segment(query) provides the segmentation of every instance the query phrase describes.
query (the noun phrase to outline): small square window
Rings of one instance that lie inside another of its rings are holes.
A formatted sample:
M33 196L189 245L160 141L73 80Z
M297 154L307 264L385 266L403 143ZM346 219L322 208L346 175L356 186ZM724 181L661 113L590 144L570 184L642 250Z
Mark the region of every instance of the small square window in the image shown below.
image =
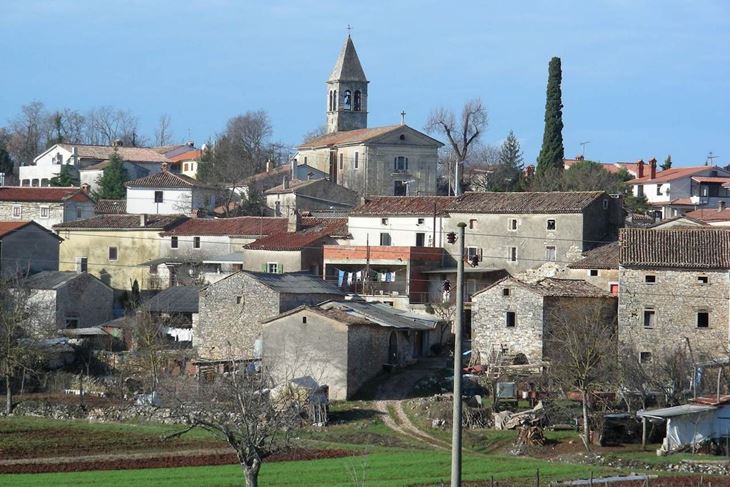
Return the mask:
M50 208L45 206L44 207L40 207L40 217L43 218L49 218L50 214Z
M178 237L176 236L172 236L170 241L170 245L172 249L177 249L179 246Z
M640 352L640 363L644 364L649 363L651 362L652 356L651 352Z
M391 237L389 233L380 233L380 245L383 246L390 246L391 244Z
M546 225L546 229L549 230L555 230L556 228L556 220L554 219L548 219Z
M509 223L509 227L508 227L510 231L516 231L517 229L518 223L517 219L510 219Z
M154 194L154 202L157 203L163 203L163 191L155 191Z
M12 214L13 218L21 218L22 216L22 207L17 205L14 205L12 208Z
M236 297L236 304L240 305L243 304L244 304L244 300L243 296L239 296L241 295L237 296Z
M515 312L508 311L507 313L506 311L506 326L509 327L515 327L516 325L516 316Z
M65 325L67 329L77 329L79 326L79 319L76 315L71 317L65 317Z
M381 218L381 224L383 225L387 225L388 223L388 218Z
M546 246L545 250L546 260L546 261L551 262L555 262L556 260L556 247L554 246Z
M118 248L114 246L110 246L108 249L108 260L112 261L116 261L118 258Z
M357 169L358 169L359 165L359 154L360 153L356 152L354 154L354 168Z
M88 261L87 257L76 257L75 260L76 268L76 272L79 272L83 273L88 272Z
M307 323L307 318L308 317L304 316L302 318L302 323L305 324Z
M653 328L656 323L656 317L654 309L645 309L643 316L643 324L645 328Z
M199 236L195 236L194 238L193 236L193 248L196 249L200 249L201 247L201 241Z
M477 220L475 219L470 219L469 222L469 229L476 229L477 227Z
M700 284L708 284L709 280L708 276L698 276L697 278L697 282Z
M510 289L508 288L503 288L502 291L502 295L505 296L510 296Z
M590 269L589 271L589 275L592 277L596 277L599 276L599 270L595 269Z
M279 268L278 263L267 263L266 267L268 273L279 273Z
M517 247L510 247L509 250L509 256L508 254L509 261L514 262L518 261L517 260Z
M417 223L419 225L423 225L425 223L425 219L423 218L418 218Z
M649 284L653 284L656 283L656 276L654 275L646 275L645 278L645 283Z
M709 326L709 312L707 311L698 311L697 314L697 327L700 328L708 328Z

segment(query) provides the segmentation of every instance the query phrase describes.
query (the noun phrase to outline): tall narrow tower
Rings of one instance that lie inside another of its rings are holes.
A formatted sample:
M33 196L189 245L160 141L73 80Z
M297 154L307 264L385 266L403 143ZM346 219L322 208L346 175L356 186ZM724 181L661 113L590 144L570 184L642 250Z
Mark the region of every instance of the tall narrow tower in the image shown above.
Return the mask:
M349 33L327 83L327 129L328 133L353 130L367 127L367 93L368 83Z

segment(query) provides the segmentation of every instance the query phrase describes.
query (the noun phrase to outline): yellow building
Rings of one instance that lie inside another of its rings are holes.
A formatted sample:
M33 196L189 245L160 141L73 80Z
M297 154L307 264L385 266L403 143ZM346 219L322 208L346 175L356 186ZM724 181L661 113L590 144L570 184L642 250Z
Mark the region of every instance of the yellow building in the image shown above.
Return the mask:
M186 221L188 217L181 215L144 215L112 214L97 216L93 218L59 224L53 227L63 239L60 250L59 270L66 271L89 272L116 290L131 290L136 279L141 290L150 289L150 268L141 264L161 257L161 232L167 231Z

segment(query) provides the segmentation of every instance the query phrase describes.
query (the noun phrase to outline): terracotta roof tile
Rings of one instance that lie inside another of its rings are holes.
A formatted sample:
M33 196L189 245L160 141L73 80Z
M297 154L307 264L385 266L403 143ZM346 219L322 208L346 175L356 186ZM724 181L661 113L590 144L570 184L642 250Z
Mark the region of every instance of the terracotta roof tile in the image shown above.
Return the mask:
M111 230L116 229L144 229L167 230L186 221L188 217L181 215L142 215L136 214L130 215L126 214L122 215L108 214L110 215L101 215L88 219L62 223L54 226L53 228L58 230L73 229L95 229L102 230L107 229ZM145 217L145 223L142 225L143 217Z
M346 233L346 226L347 224L345 219L332 219L322 223L294 232L281 232L264 237L248 244L244 246L245 249L258 250L290 251L301 250L307 247L317 246L322 240L336 236L340 236Z
M453 213L579 213L599 198L610 198L605 192L597 191L590 192L480 192L466 193L456 198L446 211Z
M173 173L169 171L163 171L124 183L126 187L170 188L190 188L195 187L206 188L210 187L193 178L180 174Z
M273 217L263 217L246 216L230 218L210 219L193 218L169 231L162 235L169 236L175 235L180 236L264 236L276 233L286 232L287 226L287 218Z
M166 157L154 149L150 148L132 147L117 147L116 149L119 155L123 160L133 162L154 162L159 163L169 161ZM103 160L109 159L115 150L115 147L109 146L88 145L78 144L59 144L59 146L69 151L76 147L78 152L79 157L83 158Z
M60 203L68 200L77 201L91 201L91 198L78 187L0 187L0 201L46 202L56 202Z
M314 148L341 145L361 143L369 140L389 133L403 127L400 125L392 125L382 127L368 128L346 131L335 132L311 139L298 147L301 149Z
M4 237L4 236L13 232L31 223L31 221L0 221L0 237Z
M124 199L115 200L111 199L101 199L96 201L96 205L95 210L97 214L126 214L126 200Z
M193 150L189 151L170 157L170 161L175 162L185 161L192 160L196 160L202 157L202 150L198 149Z
M435 212L439 214L455 201L455 197L441 196L421 196L403 197L386 196L382 197L375 197L367 199L364 204L354 209L351 213L352 216L383 215L433 215Z
M719 177L699 176L695 176L691 178L694 181L702 183L719 183L724 184L730 182L730 177Z
M569 268L578 269L619 269L619 246L618 242L613 242L601 246L583 253L583 258L568 265Z
M650 174L643 177L628 181L627 184L644 184L661 183L670 181L681 178L688 177L698 173L712 169L719 170L722 168L706 166L695 166L693 167L682 167L672 168L662 171L656 172L656 176L653 180ZM645 167L645 174L649 173L649 169Z
M730 269L730 229L726 229L714 227L674 227L667 229L651 229L629 228L622 229L620 235L620 264L625 266L700 269Z
M722 210L708 208L706 209L700 209L689 212L685 214L685 216L706 222L719 221L730 221L730 207Z

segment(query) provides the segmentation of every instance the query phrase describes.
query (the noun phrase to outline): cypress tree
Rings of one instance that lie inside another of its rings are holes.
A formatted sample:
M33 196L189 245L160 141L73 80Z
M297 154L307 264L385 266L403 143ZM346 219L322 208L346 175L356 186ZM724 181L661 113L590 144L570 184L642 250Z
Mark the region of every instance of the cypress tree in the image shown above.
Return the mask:
M539 177L547 172L562 171L564 163L564 152L562 132L563 126L562 117L561 84L562 77L561 70L561 59L553 56L549 64L549 75L547 89L545 116L545 124L542 148L538 157L536 172Z
M671 155L668 155L667 157L661 166L660 166L662 170L667 170L671 168L672 166L672 160Z
M119 155L116 148L109 160L109 165L104 169L103 174L98 180L99 189L93 194L97 199L123 199L126 195L126 191L124 183L129 180L127 172L122 159Z

